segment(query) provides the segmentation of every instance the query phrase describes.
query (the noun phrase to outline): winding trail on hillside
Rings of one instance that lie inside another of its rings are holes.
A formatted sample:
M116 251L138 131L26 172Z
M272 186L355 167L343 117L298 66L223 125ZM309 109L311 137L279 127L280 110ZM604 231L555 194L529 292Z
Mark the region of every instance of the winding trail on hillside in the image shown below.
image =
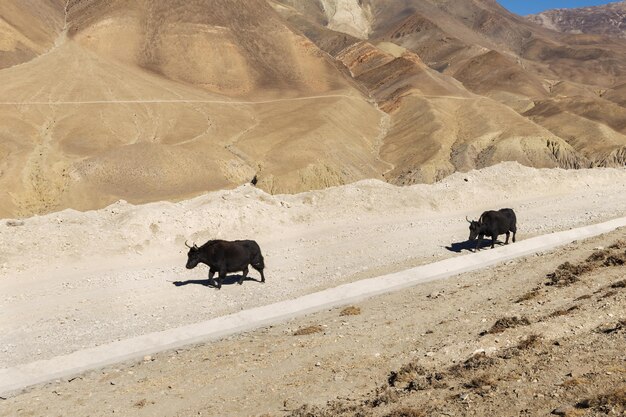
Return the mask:
M179 103L183 104L187 103L210 104L248 105L267 104L286 102L317 100L336 98L345 98L355 100L366 100L366 98L360 96L343 94L331 94L327 95L322 95L274 99L253 101L219 100L184 99L142 100L101 100L67 101L0 101L0 105L12 106L19 105L48 105L52 106L73 105L91 105L114 104L175 104ZM484 99L480 97L463 97L440 95L420 95L419 98L445 99L462 100L471 100Z
M188 103L209 104L251 105L262 104L267 104L283 102L302 101L336 98L345 98L357 100L363 100L362 97L351 95L335 94L325 95L299 97L252 101L216 100L182 99L146 100L96 100L74 101L31 101L9 102L0 102L0 105L48 105L52 106L71 105L90 105L113 104L175 104L179 103L184 104Z

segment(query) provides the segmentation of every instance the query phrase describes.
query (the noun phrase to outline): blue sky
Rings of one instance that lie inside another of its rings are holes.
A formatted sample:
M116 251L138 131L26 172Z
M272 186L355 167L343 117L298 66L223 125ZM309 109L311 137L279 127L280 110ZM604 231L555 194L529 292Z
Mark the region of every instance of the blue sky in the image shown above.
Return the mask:
M592 0L498 0L500 4L512 12L517 14L524 15L537 13L545 10L557 8L570 8L592 6L600 5L609 3L612 1Z

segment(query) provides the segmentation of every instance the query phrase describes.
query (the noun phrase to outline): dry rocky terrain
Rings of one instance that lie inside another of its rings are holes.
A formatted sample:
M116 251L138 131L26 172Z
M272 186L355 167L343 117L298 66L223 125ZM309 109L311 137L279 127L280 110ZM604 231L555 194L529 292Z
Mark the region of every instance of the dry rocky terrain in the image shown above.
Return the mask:
M620 231L475 272L365 301L347 309L334 309L210 343L149 356L139 363L131 362L90 372L68 381L53 382L0 402L0 416L100 416L118 414L129 416L285 416L296 417L331 416L486 416L550 415L575 416L622 415L626 409L626 290L625 285L626 231Z
M109 0L4 0L0 1L0 249L0 369L48 359L122 339L178 327L467 253L468 217L477 218L484 210L510 207L518 212L518 240L625 216L626 201L626 39L618 33L624 3L525 18L507 12L493 0ZM0 416L155 416L373 417L562 415L567 417L626 414L626 295L625 290L626 231L620 231L362 302L347 309L333 309L216 341L158 354L30 388L11 398L0 398ZM265 285L254 274L239 287L231 276L220 291L206 285L207 268L185 269L187 239L198 244L213 239L257 239L267 262Z
M534 15L526 16L530 21L556 31L572 33L583 33L607 35L608 36L626 37L626 1L618 1L609 3L605 5L570 9L560 9L550 10Z
M2 333L2 369L49 358L125 338L193 323L249 308L467 253L467 216L476 219L485 208L513 207L518 215L518 240L623 216L626 203L626 170L609 168L587 170L535 169L507 163L464 174L457 173L435 184L399 187L372 180L321 191L273 196L251 186L211 193L188 201L134 206L122 201L101 210L82 213L72 210L21 220L4 220L0 226L0 325ZM508 415L544 415L554 407L573 406L588 399L591 410L622 406L604 401L624 383L623 284L624 230L483 270L361 302L348 312L328 311L202 345L156 354L139 364L132 362L86 373L78 378L35 387L20 395L0 401L0 416L145 415L209 415L222 416L391 415L403 406L432 415L486 415L506 408ZM266 285L249 279L240 287L233 276L220 291L206 286L206 267L185 271L185 240L200 242L213 238L254 238L261 244L266 260ZM484 351L469 365L463 365L468 358Z

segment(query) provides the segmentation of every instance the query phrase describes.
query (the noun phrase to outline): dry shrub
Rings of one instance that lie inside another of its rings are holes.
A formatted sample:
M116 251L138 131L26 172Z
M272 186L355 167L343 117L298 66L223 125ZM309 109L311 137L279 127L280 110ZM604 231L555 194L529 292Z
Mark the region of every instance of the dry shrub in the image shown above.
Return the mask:
M579 408L592 409L606 413L620 414L626 411L626 385L606 394L600 395L594 398L586 399L578 403L575 407Z
M626 253L621 253L623 254L612 255L608 256L604 261L603 265L608 267L613 266L621 266L625 264L626 262Z
M610 290L601 297L602 299L609 298L613 296L618 294L618 292L614 290Z
M610 252L609 250L598 250L591 254L586 260L587 263L602 261L606 259L609 256Z
M586 411L574 408L569 408L567 409L562 411L562 414L556 414L566 417L582 417L586 415ZM551 414L555 414L554 412Z
M588 294L584 294L586 295L583 295L579 297L578 297L573 301L579 301L592 298L592 295Z
M570 388L579 386L588 383L588 381L586 378L578 377L573 377L564 381L561 385L562 386L566 388Z
M538 334L531 334L526 338L521 340L516 346L507 348L501 351L501 353L497 356L502 359L510 359L517 356L521 355L523 351L529 350L534 348L540 345L543 336Z
M403 407L394 410L390 413L385 415L384 417L427 417L427 411L414 409L414 408Z
M373 414L364 407L360 405L352 405L337 401L333 401L328 403L325 407L321 407L306 405L304 405L297 409L290 412L286 417L369 417Z
M399 371L392 371L389 375L387 379L389 386L394 387L398 386L401 384L407 384L416 379L421 375L425 375L426 371L423 367L416 362L411 362L402 366Z
M519 303L533 299L539 296L540 292L538 288L536 288L528 292L520 297L515 301L515 303Z
M621 239L619 240L618 240L613 244L608 247L611 249L625 249L626 247L626 241Z
M323 411L318 407L306 404L296 409L291 411L286 417L314 417L321 416Z
M146 399L142 399L138 401L133 405L136 408L142 408L146 406L147 405L147 401Z
M582 274L592 271L596 267L592 264L586 263L575 265L569 262L565 262L557 267L555 271L547 275L550 280L546 285L567 286L577 282Z
M626 320L620 320L620 321L613 325L603 325L599 327L598 327L597 331L601 333L608 334L609 334L626 330Z
M340 312L340 316L351 316L360 315L361 313L361 309L358 307L354 306L350 306L345 308Z
M319 333L323 331L323 327L320 325L313 325L307 327L301 328L297 330L292 334L295 336L308 335L316 333Z
M528 350L538 346L541 342L542 338L542 335L536 334L532 334L527 337L528 338L523 339L517 344L516 348L519 350Z
M365 401L367 402L365 403L372 407L378 407L382 405L388 404L392 404L396 402L402 397L403 391L385 385L376 389L373 399Z
M495 359L486 355L483 351L474 355L469 358L461 364L456 364L449 368L449 371L454 375L460 376L465 372L488 368L496 363Z
M623 280L616 282L611 285L611 288L626 288L626 280Z
M399 371L392 371L389 375L387 381L390 387L406 391L419 391L421 390L447 388L447 384L443 381L446 376L442 373L428 371L416 362L411 362L402 366Z
M495 387L496 383L493 379L486 374L484 374L473 378L468 382L464 384L464 387L468 389L489 389Z
M570 314L575 311L579 309L579 306L573 306L567 309L560 309L553 312L548 315L548 318L552 318L569 315Z
M520 326L530 325L530 321L525 317L520 317L515 316L513 317L505 317L498 319L494 325L486 332L489 334L495 334L504 332L506 329L513 328Z

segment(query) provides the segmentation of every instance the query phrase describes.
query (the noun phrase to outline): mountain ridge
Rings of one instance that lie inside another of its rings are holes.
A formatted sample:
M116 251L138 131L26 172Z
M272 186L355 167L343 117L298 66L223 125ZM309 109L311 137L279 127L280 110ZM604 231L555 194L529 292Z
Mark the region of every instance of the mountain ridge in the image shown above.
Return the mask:
M493 0L442 1L322 0L236 0L149 1L47 0L33 11L16 0L7 0L0 8L0 18L31 23L11 25L15 39L30 39L31 44L14 42L0 56L0 215L27 216L71 207L82 210L98 208L122 198L134 203L188 198L211 190L235 187L257 176L257 186L271 193L300 192L372 178L404 185L437 181L454 172L480 168L511 160L535 167L562 167L623 166L626 162L626 112L626 40L598 35L557 33L506 11Z

